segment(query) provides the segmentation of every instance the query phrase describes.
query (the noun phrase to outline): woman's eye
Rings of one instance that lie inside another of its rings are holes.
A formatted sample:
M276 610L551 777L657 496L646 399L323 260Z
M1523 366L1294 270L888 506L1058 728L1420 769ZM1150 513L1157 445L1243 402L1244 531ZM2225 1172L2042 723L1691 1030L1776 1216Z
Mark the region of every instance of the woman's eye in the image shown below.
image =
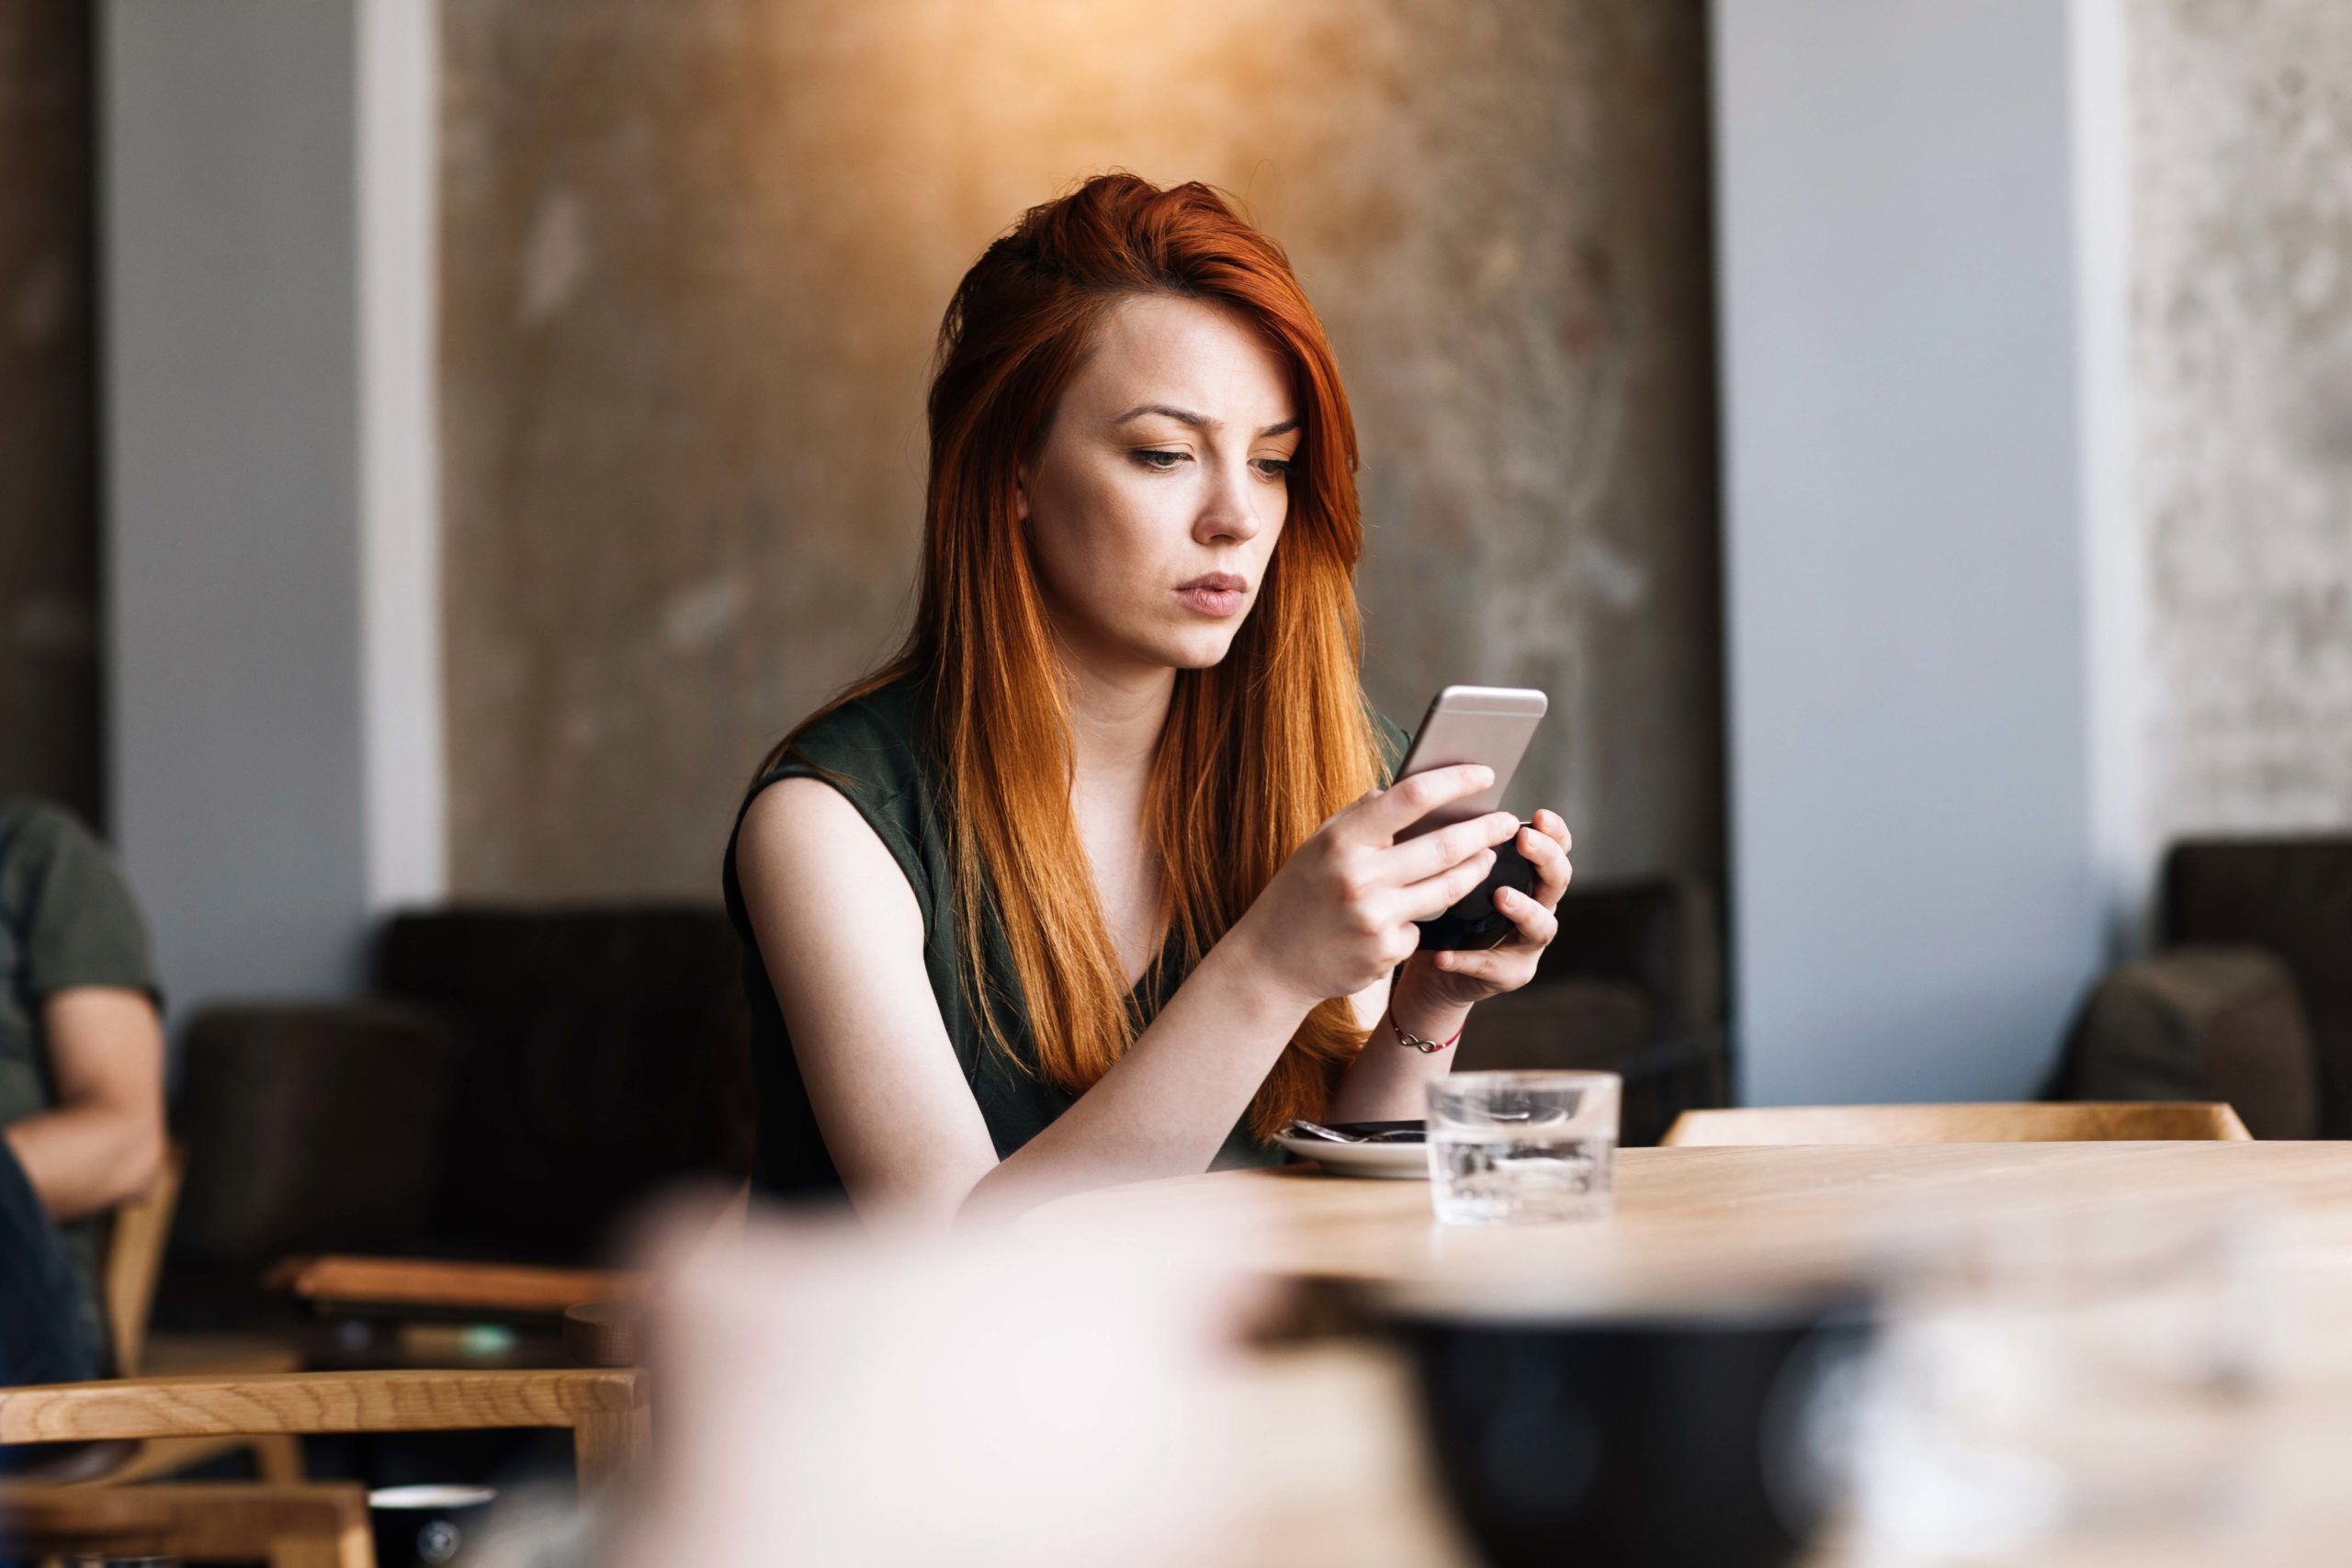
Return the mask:
M1183 452L1160 449L1140 449L1132 454L1140 464L1155 470L1165 471L1170 469L1186 456Z
M1260 459L1258 466L1267 479L1283 479L1288 477L1294 466L1291 459Z

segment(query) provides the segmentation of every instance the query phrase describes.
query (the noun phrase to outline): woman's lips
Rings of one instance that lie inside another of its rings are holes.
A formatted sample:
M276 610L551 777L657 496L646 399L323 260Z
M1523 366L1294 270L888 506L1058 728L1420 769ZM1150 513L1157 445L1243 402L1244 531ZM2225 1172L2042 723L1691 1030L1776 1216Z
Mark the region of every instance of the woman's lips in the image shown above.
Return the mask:
M1247 591L1235 578L1210 578L1188 584L1175 591L1180 600L1195 612L1216 618L1229 617L1242 610L1247 599Z

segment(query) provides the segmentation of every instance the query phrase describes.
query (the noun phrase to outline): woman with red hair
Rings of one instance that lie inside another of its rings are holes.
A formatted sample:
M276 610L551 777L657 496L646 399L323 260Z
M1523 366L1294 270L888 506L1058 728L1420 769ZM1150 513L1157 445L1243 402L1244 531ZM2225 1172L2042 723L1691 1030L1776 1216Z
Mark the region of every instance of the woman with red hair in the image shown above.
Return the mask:
M862 1213L946 1219L965 1209L1013 1210L1078 1189L1279 1158L1268 1139L1289 1120L1416 1118L1447 1053L1472 1003L1531 978L1569 876L1566 825L1547 810L1527 829L1499 811L1399 842L1400 829L1493 782L1483 767L1438 769L1385 788L1405 739L1363 701L1353 571L1362 549L1353 425L1329 344L1282 251L1198 183L1164 189L1113 174L1030 211L967 273L944 318L929 403L930 468L920 604L900 653L795 729L768 756L744 805L725 863L727 904L744 943L760 1107L755 1184L779 1196L844 1192ZM1498 894L1517 934L1485 953L1416 953L1416 926L1475 891L1512 835L1539 871L1534 897Z

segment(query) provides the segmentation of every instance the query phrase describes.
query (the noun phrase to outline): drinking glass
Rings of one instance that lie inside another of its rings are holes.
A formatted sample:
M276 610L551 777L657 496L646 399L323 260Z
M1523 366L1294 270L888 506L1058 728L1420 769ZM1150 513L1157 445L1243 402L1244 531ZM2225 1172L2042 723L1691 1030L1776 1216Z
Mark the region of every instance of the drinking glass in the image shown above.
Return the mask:
M1459 1072L1429 1086L1427 1135L1434 1212L1442 1223L1465 1224L1543 1223L1588 1219L1609 1213L1613 1202L1613 1156L1619 1132L1620 1079L1615 1074L1575 1071Z

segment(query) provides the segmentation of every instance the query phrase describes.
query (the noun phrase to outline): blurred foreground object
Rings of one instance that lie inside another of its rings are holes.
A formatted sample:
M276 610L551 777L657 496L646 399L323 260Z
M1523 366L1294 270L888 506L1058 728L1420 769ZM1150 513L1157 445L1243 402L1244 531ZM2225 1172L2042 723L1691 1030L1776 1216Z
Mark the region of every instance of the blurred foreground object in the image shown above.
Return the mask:
M2007 1562L2058 1543L2115 1551L2139 1541L2150 1553L2253 1546L2258 1467L2278 1368L2277 1213L2257 1200L2190 1201L2100 1202L1994 1220L1947 1221L1907 1239L1892 1267L1880 1350L1860 1382L1857 1416L1861 1535L1882 1550L1927 1553L1933 1561Z
M2002 1103L1741 1108L1688 1111L1679 1116L1662 1142L1677 1147L2106 1141L2245 1141L2250 1134L2227 1104L2050 1104Z
M1868 1317L1860 1298L1814 1294L1742 1299L1734 1291L1710 1304L1617 1313L1497 1309L1470 1296L1445 1308L1405 1301L1395 1322L1417 1362L1421 1405L1453 1503L1489 1562L1503 1568L1548 1568L1583 1561L1622 1568L1784 1568L1799 1560L1828 1512L1843 1503L1849 1461L1838 1391L1867 1341Z
M712 1249L676 1270L658 1297L652 1344L662 1393L663 1446L653 1493L626 1524L607 1560L615 1565L665 1562L1057 1564L1193 1564L1230 1562L1242 1430L1232 1397L1240 1359L1231 1341L1242 1292L1226 1277L1188 1260L1184 1247L1085 1247L984 1233L932 1241L876 1241L854 1228L754 1217L739 1249Z
M1924 1375L1896 1398L1894 1435L1913 1434L1909 1460L1870 1479L1881 1529L1838 1543L1807 1568L1911 1568L1967 1546L2008 1568L2206 1568L2218 1562L2336 1568L2352 1536L2352 1490L2343 1485L2343 1438L2352 1430L2352 1145L2233 1139L1632 1149L1620 1153L1616 1213L1584 1224L1502 1229L1439 1227L1410 1183L1319 1177L1306 1166L1204 1175L1078 1195L1040 1208L1028 1230L1109 1246L1184 1226L1221 1237L1227 1265L1273 1276L1356 1281L1393 1302L1543 1320L1702 1311L1748 1296L1884 1280L1905 1311L1901 1259L1991 1251L2016 1285L2002 1305L1954 1306L1939 1329L1888 1337ZM2063 1478L2053 1509L1998 1492L1986 1502L1984 1535L2018 1542L2007 1553L1966 1531L1932 1540L1937 1508L1966 1508L1973 1474L1944 1460L1945 1408L2000 1451L2023 1444L2030 1463L2103 1461L2100 1432L2119 1425L2114 1449L2156 1469L2213 1461L2161 1506L2120 1545L2041 1522L2095 1511L2096 1473L2078 1507ZM2244 1205L2258 1220L2243 1252L2199 1216ZM2144 1247L2102 1235L2109 1220L2149 1234ZM1277 1562L1358 1564L1301 1547ZM1324 1432L1353 1431L1363 1414L1323 1420ZM1862 1440L1866 1461L1905 1450ZM2275 1243L2260 1236L2273 1212L2281 1217ZM2046 1387L2030 1368L2056 1357ZM2031 1303L2055 1302L2046 1324Z

